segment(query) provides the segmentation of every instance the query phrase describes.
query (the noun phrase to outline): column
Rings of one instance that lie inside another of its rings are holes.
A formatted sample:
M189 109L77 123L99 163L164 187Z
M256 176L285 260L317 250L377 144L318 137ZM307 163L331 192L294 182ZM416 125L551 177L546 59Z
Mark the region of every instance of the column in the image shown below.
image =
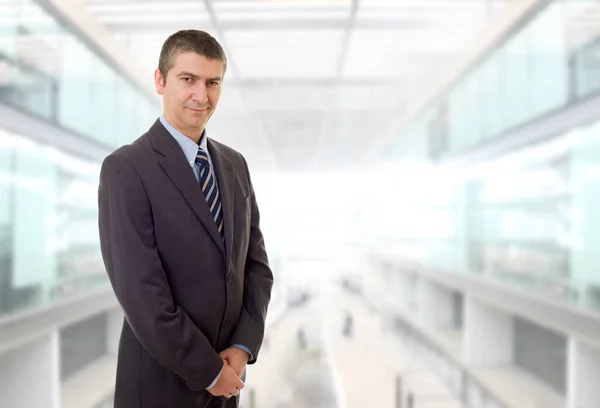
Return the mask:
M417 280L414 274L408 273L403 270L394 270L395 278L394 282L395 306L397 307L402 311L406 312L412 310L416 310L416 296L414 296L417 290Z
M465 300L464 333L463 348L462 354L466 364L496 365L511 364L513 359L514 321L512 315L492 307L477 299L466 295Z
M596 408L600 406L600 389L598 386L598 378L600 378L600 348L571 337L569 340L568 351L567 386L567 399L566 408Z
M60 408L59 338L57 330L43 336L38 339L11 350L0 356L0 406L14 408L30 408L35 407Z
M418 307L417 314L420 322L430 327L445 329L453 327L453 314L454 310L453 293L452 291L437 284L433 283L421 278L418 282L417 287L417 297Z

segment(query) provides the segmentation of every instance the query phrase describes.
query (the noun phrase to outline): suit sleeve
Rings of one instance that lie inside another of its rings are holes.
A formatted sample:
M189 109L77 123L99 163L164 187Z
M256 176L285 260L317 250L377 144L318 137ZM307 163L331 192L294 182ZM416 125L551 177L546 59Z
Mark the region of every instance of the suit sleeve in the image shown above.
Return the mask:
M101 168L99 194L99 224L101 252L110 281L127 320L137 338L148 353L163 366L169 369L194 391L201 391L210 385L222 368L222 360L214 350L205 336L184 311L174 303L165 272L162 266L156 246L151 205L142 182L137 172L125 158L113 154L105 159Z
M255 364L264 337L265 321L273 283L273 275L269 265L263 235L260 229L260 217L255 195L250 178L247 164L244 159L245 170L250 186L250 206L251 216L250 237L245 266L244 279L243 308L238 323L231 339L231 344L240 344L246 346L251 352L251 358L247 364Z

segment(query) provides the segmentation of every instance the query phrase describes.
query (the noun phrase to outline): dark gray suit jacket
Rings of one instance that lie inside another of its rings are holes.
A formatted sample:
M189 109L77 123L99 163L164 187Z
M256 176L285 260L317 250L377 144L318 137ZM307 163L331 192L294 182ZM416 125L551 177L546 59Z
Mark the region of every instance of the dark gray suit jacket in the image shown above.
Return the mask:
M222 242L200 187L178 143L157 120L148 132L131 144L120 148L105 159L102 165L99 189L99 226L102 255L113 289L125 315L119 348L115 400L115 408L204 408L211 401L211 395L205 390L222 369L222 361L217 353L234 344L243 344L251 350L254 358L249 364L256 362L264 334L264 326L273 280L259 224L259 213L245 158L232 149L209 138L208 145L222 198L226 246Z

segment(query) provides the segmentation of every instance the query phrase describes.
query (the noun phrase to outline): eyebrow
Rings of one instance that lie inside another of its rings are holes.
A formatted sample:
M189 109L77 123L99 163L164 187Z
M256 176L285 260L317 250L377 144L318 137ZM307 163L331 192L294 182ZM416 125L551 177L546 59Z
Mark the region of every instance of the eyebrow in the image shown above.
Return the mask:
M178 78L183 77L190 77L196 80L200 78L201 77L197 75L189 72L184 71L176 75ZM220 81L223 79L220 77L215 77L213 78L209 78L206 80L211 81Z

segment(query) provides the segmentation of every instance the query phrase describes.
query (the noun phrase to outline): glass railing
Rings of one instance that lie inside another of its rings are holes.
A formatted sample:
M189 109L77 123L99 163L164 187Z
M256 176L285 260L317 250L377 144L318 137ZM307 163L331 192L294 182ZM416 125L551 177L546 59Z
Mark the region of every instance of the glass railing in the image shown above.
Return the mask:
M369 219L379 229L372 234L379 239L372 249L386 248L407 260L434 270L473 274L591 310L600 311L600 256L597 247L600 240L600 214L597 209L600 199L600 122L574 129L549 141L482 164L462 168L430 165L427 177L416 172L400 172L395 176L396 190L378 192L382 204L375 203ZM376 205L397 210L381 211Z
M107 284L108 282L100 254L97 227L97 190L100 165L69 155L54 148L7 132L0 129L0 315L32 307L44 305L58 299Z
M123 75L78 35L76 31L55 18L45 2L33 0L3 0L0 4L0 83L0 102L4 102L55 123L96 141L112 149L131 141L144 132L160 113L159 99L154 99Z
M401 316L396 316L393 320L393 330L405 346L417 357L422 360L439 379L443 381L454 396L461 401L465 408L511 408L476 378L455 356L451 356L422 332ZM418 407L418 403L414 406Z
M346 289L349 293L353 293L370 307L385 315L392 333L411 354L424 363L428 370L443 383L452 396L459 400L463 408L511 408L497 395L480 381L464 363L460 361L459 356L453 355L441 346L419 327L401 314L396 313L397 305L384 299L386 295L397 296L398 294L390 292L389 286L380 293L373 292L374 287L365 288L364 292L358 292ZM418 407L423 404L428 404L431 400L426 399L421 401L410 392L402 392L407 394L408 406ZM404 380L402 374L398 372L396 380L400 385ZM407 369L406 373L409 375L415 371Z
M29 308L46 305L56 300L109 285L100 254L97 221L97 192L100 163L84 159L0 128L0 316ZM142 134L161 112L159 102L124 75L73 27L69 26L46 2L34 0L2 0L0 6L0 102L56 125L106 148L107 153L119 146L128 143Z
M528 19L514 27L508 36L501 38L464 73L440 92L436 99L422 110L396 135L387 147L397 156L405 156L408 151L415 151L418 155L434 158L459 153L552 112L563 108L600 91L600 79L597 73L600 65L600 30L597 17L600 5L596 0L544 0Z

